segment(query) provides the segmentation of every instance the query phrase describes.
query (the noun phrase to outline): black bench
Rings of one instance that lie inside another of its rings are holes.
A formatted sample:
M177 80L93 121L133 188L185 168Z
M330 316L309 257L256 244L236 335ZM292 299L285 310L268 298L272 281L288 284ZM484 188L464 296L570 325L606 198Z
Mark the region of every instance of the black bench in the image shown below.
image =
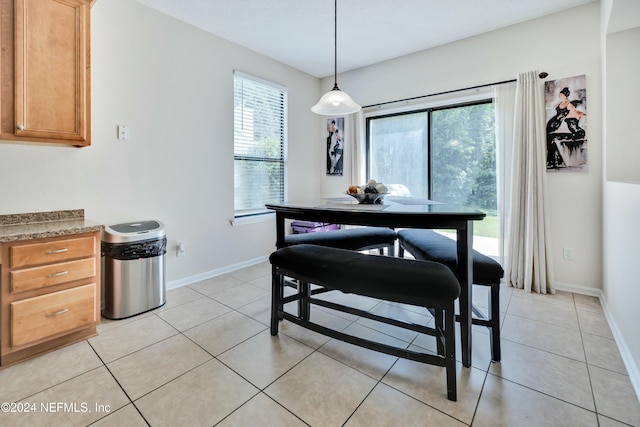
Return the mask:
M388 255L393 256L395 243L397 236L395 231L391 229L382 227L360 227L354 228L299 234L294 234L285 236L285 246L291 246L301 244L311 244L357 251L371 249L379 249L380 254L383 254L383 249L387 247Z
M454 274L445 266L439 263L365 254L349 250L304 244L279 249L271 254L272 280L271 335L278 335L279 320L284 319L314 331L342 341L395 356L444 367L446 371L447 395L449 400L456 400L455 337L454 329L455 317L454 303L460 293L460 285ZM317 305L367 318L376 321L434 336L437 343L437 355L417 352L376 342L325 327L310 320L311 304ZM428 327L374 314L369 312L313 297L318 293L337 291L428 308L435 318L435 328ZM297 279L299 284L297 293L284 298L284 276ZM298 315L285 311L285 304L298 302ZM311 290L310 283L320 286Z
M488 327L490 332L492 360L497 362L501 360L500 339L500 321L499 300L500 282L505 272L500 264L493 259L474 250L473 255L473 283L477 285L490 286L488 302L489 316L485 316L477 307L472 306L473 315L472 324ZM398 255L402 258L405 249L417 259L438 262L448 266L452 271L456 272L457 256L456 241L432 230L416 229L405 229L398 231L399 249ZM459 320L458 315L455 320Z

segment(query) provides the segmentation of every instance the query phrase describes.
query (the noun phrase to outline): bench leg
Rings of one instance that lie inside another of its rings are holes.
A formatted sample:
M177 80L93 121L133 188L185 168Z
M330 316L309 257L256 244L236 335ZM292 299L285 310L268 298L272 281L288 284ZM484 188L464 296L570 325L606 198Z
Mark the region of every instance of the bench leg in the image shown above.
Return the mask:
M282 301L284 294L284 277L278 273L276 267L272 265L272 290L271 313L271 317L270 332L272 336L278 335L279 317L278 311L282 309Z
M445 311L438 309L433 311L433 314L435 323L435 327L441 334L436 336L437 340L436 339L437 354L441 356L445 356L446 347L446 343L442 341L443 337L446 341L444 326L445 327L444 321Z
M491 352L493 361L498 362L501 360L500 338L500 320L499 301L500 283L491 284L489 299L489 311L491 318L491 327L489 328L491 343Z
M303 320L308 321L310 317L310 300L309 302L310 294L310 283L300 280L299 281L298 291L301 295L298 301L298 317Z
M452 401L457 401L456 367L455 354L455 334L454 325L455 321L454 308L453 303L449 308L444 311L444 318L445 358L445 364L447 388L447 398Z

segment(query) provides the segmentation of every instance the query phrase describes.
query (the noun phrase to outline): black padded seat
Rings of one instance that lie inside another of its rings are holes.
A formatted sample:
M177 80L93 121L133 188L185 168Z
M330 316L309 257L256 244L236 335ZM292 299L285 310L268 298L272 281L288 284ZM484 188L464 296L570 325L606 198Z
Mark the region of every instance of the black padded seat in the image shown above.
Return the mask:
M495 260L473 249L473 283L477 285L490 286L489 301L489 317L487 318L474 306L473 311L476 316L472 321L476 325L488 326L490 332L492 344L492 360L500 361L501 356L500 352L499 297L500 282L505 273L502 266ZM438 262L447 266L455 273L457 262L457 246L454 240L432 230L420 229L404 229L398 231L399 249L399 257L402 257L405 249L417 259Z
M285 246L291 246L301 244L311 244L350 250L380 249L381 253L383 248L387 247L389 255L393 255L393 250L397 236L395 231L391 229L382 227L359 227L347 229L298 234L293 234L285 236Z
M448 268L440 263L410 260L392 257L375 257L349 250L328 251L326 247L315 245L296 245L281 249L271 254L270 262L286 270L301 271L310 278L314 278L312 283L321 282L324 288L407 304L423 306L435 299L448 299L455 300L460 294L459 282Z
M457 250L455 241L443 235L432 230L422 229L404 229L398 231L397 235L403 248L411 253L417 259L434 261L447 265L452 271L456 271L457 259ZM498 262L491 258L475 250L473 252L473 280L474 284L488 285L500 282L504 274L504 270Z
M306 244L299 244L279 249L270 255L273 273L271 324L271 335L277 335L279 319L285 319L312 330L343 341L396 356L445 367L447 382L447 395L450 400L456 400L455 336L454 330L455 314L454 302L460 295L460 284L450 269L439 263L365 254L351 250ZM437 355L417 352L403 348L398 348L344 333L310 321L311 303L407 329L435 336L437 344ZM312 295L331 291L337 291L427 308L435 317L435 327L414 324L378 315L322 299L315 299ZM284 297L284 276L297 279L300 283L297 294ZM285 311L284 305L298 301L298 316ZM320 286L312 291L309 284Z

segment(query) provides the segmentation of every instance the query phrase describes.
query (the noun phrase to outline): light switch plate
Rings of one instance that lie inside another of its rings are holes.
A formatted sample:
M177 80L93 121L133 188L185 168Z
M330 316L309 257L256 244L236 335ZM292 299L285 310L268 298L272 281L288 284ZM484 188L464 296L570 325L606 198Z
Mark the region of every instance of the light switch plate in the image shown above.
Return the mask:
M117 126L118 132L118 139L127 141L130 140L130 130L129 126L123 125L119 125Z

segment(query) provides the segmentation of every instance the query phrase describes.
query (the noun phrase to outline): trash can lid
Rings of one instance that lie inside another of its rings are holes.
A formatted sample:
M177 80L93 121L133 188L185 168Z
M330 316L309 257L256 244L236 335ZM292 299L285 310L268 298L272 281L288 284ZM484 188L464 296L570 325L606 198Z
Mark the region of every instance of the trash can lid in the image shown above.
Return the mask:
M105 226L102 237L102 241L109 243L126 243L161 238L166 236L165 229L163 222L152 220L148 220L146 221L142 221L118 224Z

